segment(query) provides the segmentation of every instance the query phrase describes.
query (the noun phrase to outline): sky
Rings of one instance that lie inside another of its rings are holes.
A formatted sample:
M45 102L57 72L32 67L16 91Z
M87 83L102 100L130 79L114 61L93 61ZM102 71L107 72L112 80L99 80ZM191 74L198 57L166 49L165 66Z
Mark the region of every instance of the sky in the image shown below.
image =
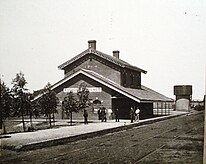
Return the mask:
M111 55L113 50L119 50L121 59L131 64L147 71L147 74L142 74L142 84L171 98L175 98L173 91L174 85L192 85L193 89L193 99L198 99L202 100L206 91L205 87L206 83L206 19L206 0L119 0L28 0L0 0L0 73L1 79L5 82L8 87L12 86L11 82L20 71L24 74L28 83L27 88L31 91L43 88L48 82L52 84L56 83L64 77L63 71L56 68L60 65L88 48L88 40L97 40L97 50L105 53Z

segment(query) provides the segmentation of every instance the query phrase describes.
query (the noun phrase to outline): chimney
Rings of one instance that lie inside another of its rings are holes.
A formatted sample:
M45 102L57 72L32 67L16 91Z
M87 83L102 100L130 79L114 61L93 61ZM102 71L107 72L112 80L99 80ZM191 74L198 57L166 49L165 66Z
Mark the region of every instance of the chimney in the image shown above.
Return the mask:
M89 40L88 43L88 48L92 48L92 49L96 50L96 40Z
M116 50L114 51L113 52L113 57L115 57L119 59L119 55L120 51Z

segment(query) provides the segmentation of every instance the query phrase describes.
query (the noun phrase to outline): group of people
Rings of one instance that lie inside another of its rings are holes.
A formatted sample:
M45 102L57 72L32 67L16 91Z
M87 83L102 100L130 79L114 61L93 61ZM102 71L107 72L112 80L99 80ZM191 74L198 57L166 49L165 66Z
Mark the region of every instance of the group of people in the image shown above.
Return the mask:
M133 123L135 121L139 121L139 117L140 109L138 108L135 109L134 107L131 107L129 115L130 115L131 123ZM104 107L100 107L98 111L98 119L102 121L102 122L106 122L107 121L106 112L106 108ZM118 108L117 108L114 110L114 114L116 122L119 122L120 117L120 113ZM85 109L83 113L84 119L84 123L87 124L88 124L88 113L86 109Z
M99 120L103 121L101 122L106 122L107 121L106 114L106 108L104 107L100 107L98 111L98 116Z
M106 108L104 107L100 107L98 111L98 119L102 121L102 122L106 122L107 121L106 112ZM87 124L88 124L88 113L86 109L84 109L83 115L84 119L84 123Z
M139 115L140 111L138 107L135 111L134 107L131 107L130 111L130 115L131 123L133 123L135 121L139 121Z
M131 107L130 111L129 115L130 114L131 123L133 123L135 121L139 121L139 117L140 109L138 108L135 109L134 107ZM114 111L115 118L116 122L119 122L119 117L120 113L119 115L119 110L117 107Z

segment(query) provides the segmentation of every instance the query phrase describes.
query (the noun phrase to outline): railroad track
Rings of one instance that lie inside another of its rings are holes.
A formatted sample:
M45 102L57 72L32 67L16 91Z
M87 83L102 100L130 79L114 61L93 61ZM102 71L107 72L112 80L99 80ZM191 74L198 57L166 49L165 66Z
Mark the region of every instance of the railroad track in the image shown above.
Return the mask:
M36 150L33 156L34 158L39 153L47 152L51 154L46 156L42 159L37 159L37 163L60 163L64 162L69 163L91 163L89 164L98 163L106 163L109 161L114 161L114 159L118 159L120 153L118 154L114 151L110 151L108 150L114 146L117 151L119 148L119 152L124 151L127 153L134 150L141 150L141 146L146 146L152 144L151 149L141 153L133 159L127 159L135 163L139 163L151 155L165 147L167 141L171 140L175 140L179 138L183 135L191 131L199 126L199 122L195 122L195 124L186 126L183 131L179 127L183 123L181 123L175 119L169 121L156 123L148 125L137 127L130 129L118 132L107 134L100 136L83 140L77 141L73 143L69 143L64 146L66 147L55 148L55 146L50 148L45 148L40 150ZM22 160L29 161L28 155L30 152L27 154L25 153L18 157L22 159ZM192 122L197 119L185 119L188 123ZM156 144L159 140L163 141L157 144ZM93 156L90 157L91 153L94 153ZM122 157L121 159L125 159L127 157ZM185 118L189 117L191 116L185 116ZM56 152L53 150L58 150ZM14 159L12 161L16 158L10 157Z
M165 131L157 135L150 137L139 142L135 144L133 144L127 147L124 148L126 149L130 149L132 147L136 147L134 146L140 145L145 142L149 142L148 141L153 139L156 138L158 137L156 136L162 136L160 135L168 133L177 129L178 128L172 128L170 129ZM144 156L139 158L137 162L144 158L160 149L166 145L164 144L162 145L154 150L155 151L150 152ZM108 158L108 156L105 156L101 158L93 161L91 162L88 163L91 164L99 163L104 159ZM113 157L110 156L110 158L114 158L117 156L115 155L111 156Z
M98 149L100 148L96 146L99 145L97 144L92 147L88 148L85 149L85 148L76 149L67 153L61 154L60 154L45 161L42 163L49 163L53 161L58 161L62 159L63 158L70 159L68 158L74 154L75 156L75 153L80 152L82 155L93 149ZM175 131L177 129L176 127L168 130L161 132L163 133L158 133L158 134L142 140L134 144L132 144L126 147L124 147L124 150L129 149L138 145L140 145L146 142L152 141L155 137L156 140L158 137L171 132ZM156 149L151 151L147 154L137 159L137 163L143 159L147 157L165 146L165 144L163 144L157 148ZM101 163L103 161L107 161L108 157L108 155L105 155L100 158L87 162L87 163L92 164L97 163ZM116 139L110 140L110 142L117 141L119 141L125 139L131 139L131 134L130 136L126 135L125 136L120 138L117 140ZM117 158L117 155L115 154L110 154L109 158L111 159L113 158ZM138 132L140 133L136 133L137 136L142 132ZM121 148L121 146L120 146L116 148ZM179 136L182 135L181 133ZM104 144L102 145L103 147L104 145ZM117 133L119 133L118 131ZM100 144L101 146L101 142ZM191 129L190 130L191 132Z
M160 150L166 146L166 144L164 144L160 146L154 150L150 152L144 156L140 158L135 162L133 163L135 164L139 163L145 159L146 158L150 156L156 152ZM183 135L188 133L192 131L197 127L199 126L196 126L191 129L185 132L180 134L181 135L176 136L172 139L173 141L178 139L179 138Z

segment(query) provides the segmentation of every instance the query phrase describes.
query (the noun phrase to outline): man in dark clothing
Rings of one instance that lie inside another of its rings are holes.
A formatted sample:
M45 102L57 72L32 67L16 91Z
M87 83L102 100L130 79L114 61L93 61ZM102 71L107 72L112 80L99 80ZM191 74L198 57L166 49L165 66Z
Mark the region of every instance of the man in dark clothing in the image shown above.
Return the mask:
M102 107L101 112L101 116L102 122L105 121L105 123L107 119L106 118L106 111L105 107Z
M131 107L130 112L131 123L133 123L134 118L135 114L135 112L133 108L134 107Z
M116 122L119 122L119 109L117 107L114 112L115 116Z
M88 114L87 110L84 109L84 114L83 112L84 120L84 124L88 124Z
M98 119L101 120L101 106L98 110Z

